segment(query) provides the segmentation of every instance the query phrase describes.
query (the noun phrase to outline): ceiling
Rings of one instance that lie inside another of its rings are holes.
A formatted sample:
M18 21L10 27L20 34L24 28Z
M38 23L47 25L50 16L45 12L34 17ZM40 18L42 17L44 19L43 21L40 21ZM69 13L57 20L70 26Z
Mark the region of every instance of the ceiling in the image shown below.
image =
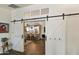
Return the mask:
M13 6L18 6L18 8L26 7L32 4L0 4L0 8L4 8L12 10L14 9L18 9L16 8L9 7L9 5L13 5L11 6L15 5Z

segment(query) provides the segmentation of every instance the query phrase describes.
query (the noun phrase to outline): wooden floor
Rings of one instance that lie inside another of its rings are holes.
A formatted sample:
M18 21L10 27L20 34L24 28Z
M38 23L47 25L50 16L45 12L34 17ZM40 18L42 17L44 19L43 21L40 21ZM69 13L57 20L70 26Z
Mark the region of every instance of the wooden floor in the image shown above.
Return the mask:
M25 47L24 51L25 49L24 53L27 55L44 55L45 53L45 41L43 40L28 40L25 45L24 47Z

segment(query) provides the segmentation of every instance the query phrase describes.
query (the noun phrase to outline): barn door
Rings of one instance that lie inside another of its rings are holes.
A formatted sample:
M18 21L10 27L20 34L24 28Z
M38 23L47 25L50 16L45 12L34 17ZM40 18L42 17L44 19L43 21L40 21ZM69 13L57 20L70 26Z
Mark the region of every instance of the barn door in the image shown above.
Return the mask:
M24 45L23 32L23 23L19 22L16 22L11 24L12 25L11 32L11 36L12 48L13 49L17 51L23 52L24 50Z
M47 39L46 44L46 54L54 54L52 55L61 54L65 54L65 21L61 18L63 17L58 17L60 18L50 18L46 23L47 27L46 28Z
M69 16L65 17L66 23L66 38L67 36L66 41L66 45L67 51L66 49L66 54L71 55L79 55L79 15L75 15L77 16Z

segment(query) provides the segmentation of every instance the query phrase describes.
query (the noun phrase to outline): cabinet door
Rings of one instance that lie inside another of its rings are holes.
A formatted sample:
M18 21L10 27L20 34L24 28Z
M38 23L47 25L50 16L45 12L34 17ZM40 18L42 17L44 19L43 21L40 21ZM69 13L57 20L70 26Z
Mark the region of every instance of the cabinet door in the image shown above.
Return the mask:
M12 26L11 31L11 36L12 48L13 49L17 51L23 52L24 50L24 39L22 38L23 32L23 23L19 22L15 22L17 23L12 23L11 26Z
M65 37L64 39L65 35L65 24L63 19L61 18L63 17L58 17L60 18L51 18L47 21L46 26L47 26L46 31L47 36L46 47L46 54L55 54L53 55L58 54L65 54Z

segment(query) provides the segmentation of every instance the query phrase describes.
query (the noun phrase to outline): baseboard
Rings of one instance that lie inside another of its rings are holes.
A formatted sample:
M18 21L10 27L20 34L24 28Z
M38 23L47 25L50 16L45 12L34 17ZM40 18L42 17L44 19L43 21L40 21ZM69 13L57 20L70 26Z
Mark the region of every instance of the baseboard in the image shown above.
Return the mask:
M12 50L19 53L23 53L25 52L21 52L13 49L11 49L7 51L12 51Z

